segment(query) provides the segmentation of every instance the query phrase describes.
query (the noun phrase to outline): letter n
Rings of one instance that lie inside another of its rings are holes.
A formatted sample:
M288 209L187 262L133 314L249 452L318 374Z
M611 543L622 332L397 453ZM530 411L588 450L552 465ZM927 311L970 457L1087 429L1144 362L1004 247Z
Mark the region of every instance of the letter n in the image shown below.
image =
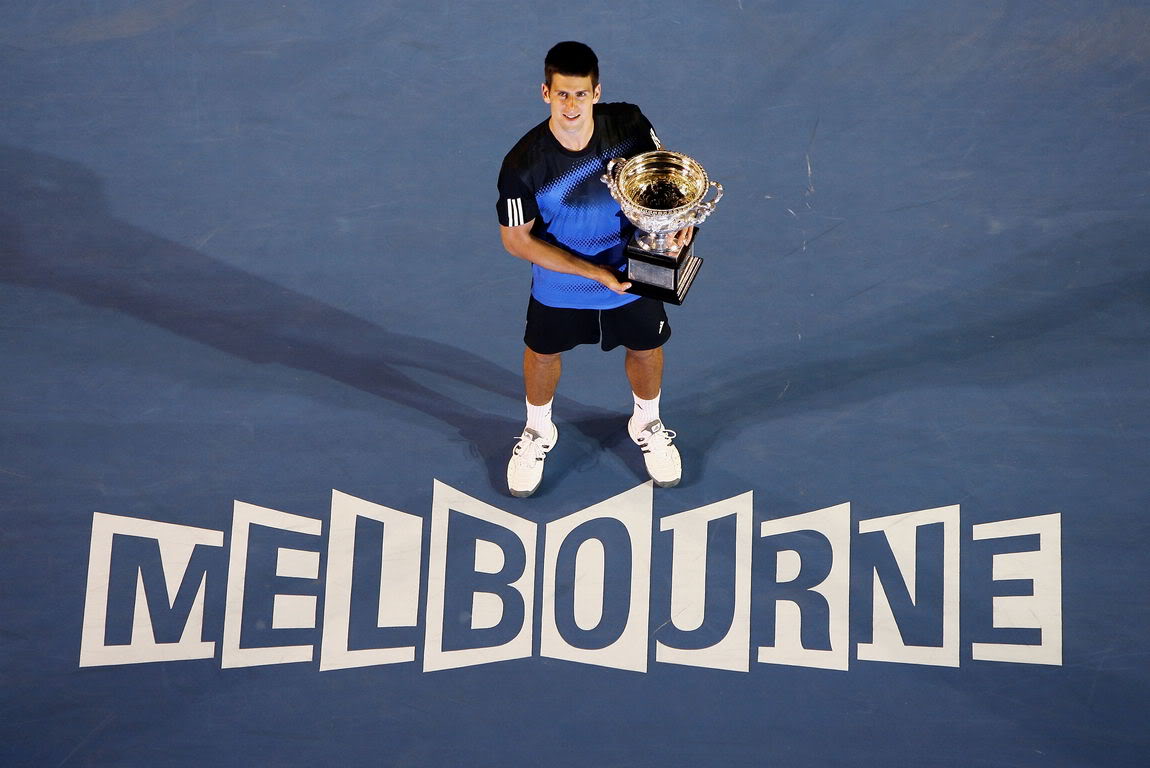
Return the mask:
M213 530L100 513L95 513L93 519L79 666L83 667L208 658L214 657L216 643L203 640L205 595L213 548L223 547L223 532Z
M882 534L887 546L867 547L875 556L872 586L872 642L860 642L857 647L858 659L863 660L959 667L959 532L960 510L957 505L859 521L859 532L866 534Z

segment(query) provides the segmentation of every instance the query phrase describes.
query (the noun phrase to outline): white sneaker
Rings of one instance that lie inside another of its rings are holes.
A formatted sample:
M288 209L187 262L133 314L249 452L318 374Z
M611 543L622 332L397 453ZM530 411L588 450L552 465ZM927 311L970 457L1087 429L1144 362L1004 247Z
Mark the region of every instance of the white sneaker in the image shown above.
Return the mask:
M681 478L681 462L678 450L671 442L677 433L666 429L661 421L657 419L639 428L632 418L628 423L628 431L633 441L642 449L647 470L653 481L660 487L672 487L678 484Z
M515 447L507 468L507 481L509 490L512 496L523 498L532 495L541 483L546 455L554 446L558 437L557 427L552 422L550 435L545 437L532 429L525 428Z

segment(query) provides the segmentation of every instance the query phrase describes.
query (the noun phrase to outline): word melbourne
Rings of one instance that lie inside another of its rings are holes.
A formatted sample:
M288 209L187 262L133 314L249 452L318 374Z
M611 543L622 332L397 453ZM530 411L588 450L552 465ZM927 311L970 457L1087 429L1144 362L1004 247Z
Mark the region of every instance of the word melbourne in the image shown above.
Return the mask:
M317 661L320 670L415 662L429 672L537 656L640 672L653 662L747 672L754 662L846 670L853 660L956 667L967 662L1062 664L1061 521L1058 513L963 525L957 505L852 522L849 504L759 522L755 531L752 492L686 511L655 517L650 483L559 519L542 524L508 513L435 481L430 516L414 515L333 491L328 525L320 520L236 501L226 548L224 531L101 513L93 516L79 664L83 667L217 658L224 668Z

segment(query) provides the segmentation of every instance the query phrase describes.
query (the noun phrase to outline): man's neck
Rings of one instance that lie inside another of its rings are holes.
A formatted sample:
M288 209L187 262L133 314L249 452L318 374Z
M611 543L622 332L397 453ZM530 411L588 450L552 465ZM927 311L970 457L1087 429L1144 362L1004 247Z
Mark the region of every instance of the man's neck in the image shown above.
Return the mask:
M594 120L589 120L586 128L576 133L567 132L557 128L553 120L548 120L548 127L552 134L563 147L570 151L581 151L587 147L594 133Z

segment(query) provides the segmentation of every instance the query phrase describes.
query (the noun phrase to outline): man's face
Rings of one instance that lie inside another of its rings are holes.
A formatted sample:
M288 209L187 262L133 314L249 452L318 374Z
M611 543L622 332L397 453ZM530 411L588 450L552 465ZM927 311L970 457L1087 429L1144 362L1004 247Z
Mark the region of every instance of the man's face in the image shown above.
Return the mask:
M550 86L543 84L542 89L543 100L550 105L551 123L556 129L575 134L580 134L590 128L592 119L592 105L599 101L601 90L599 85L592 86L591 76L570 76L556 73L552 77Z

